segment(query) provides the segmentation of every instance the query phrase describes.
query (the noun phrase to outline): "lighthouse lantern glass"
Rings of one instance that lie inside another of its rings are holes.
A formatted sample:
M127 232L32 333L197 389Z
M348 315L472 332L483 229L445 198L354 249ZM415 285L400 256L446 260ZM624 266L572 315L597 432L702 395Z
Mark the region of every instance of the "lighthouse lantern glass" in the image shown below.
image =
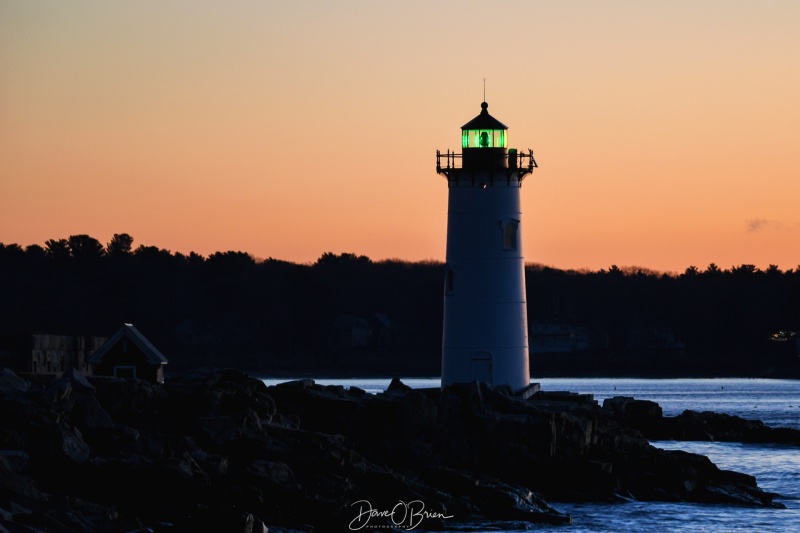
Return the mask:
M478 129L474 130L462 130L462 148L507 148L507 138L505 130L499 129Z

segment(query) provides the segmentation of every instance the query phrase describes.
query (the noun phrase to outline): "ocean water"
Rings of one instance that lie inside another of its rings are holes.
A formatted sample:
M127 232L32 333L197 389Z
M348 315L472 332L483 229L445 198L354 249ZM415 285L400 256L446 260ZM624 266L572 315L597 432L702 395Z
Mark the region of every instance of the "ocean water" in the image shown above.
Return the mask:
M512 531L536 531L580 533L611 532L679 532L702 531L709 533L755 531L761 533L800 532L800 447L710 442L658 441L651 444L666 449L683 450L708 456L718 467L754 475L760 487L780 495L776 500L784 505L786 509L756 509L736 506L675 503L631 502L610 504L549 502L553 507L572 516L573 524L566 526L533 525ZM600 378L547 378L538 380L545 391L567 391L592 394L602 404L603 399L620 395L656 401L660 404L666 416L673 416L687 410L712 411L761 420L769 426L800 429L800 381L763 379L656 379ZM391 379L355 379L335 380L319 379L317 383L360 387L370 393L381 393L388 385ZM439 387L439 378L402 380L413 388ZM490 526L477 526L469 529L473 533L481 533L498 530ZM267 386L287 380L264 379ZM425 531L423 523L413 531Z

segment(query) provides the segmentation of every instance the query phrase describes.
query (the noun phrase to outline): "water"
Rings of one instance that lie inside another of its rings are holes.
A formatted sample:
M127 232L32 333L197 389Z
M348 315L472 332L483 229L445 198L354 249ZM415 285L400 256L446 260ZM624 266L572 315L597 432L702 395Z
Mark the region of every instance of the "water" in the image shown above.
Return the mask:
M674 531L678 532L701 531L715 532L757 531L761 533L800 531L800 448L784 446L726 443L658 441L652 444L657 447L673 450L682 450L708 456L719 468L749 473L757 477L760 488L783 495L775 500L785 505L787 509L756 509L736 506L675 503L632 502L621 504L572 504L549 502L556 508L573 516L573 524L568 528L570 532L615 532L619 531L654 532ZM544 527L540 531L565 531L561 528Z
M688 532L692 531L719 532L757 531L761 533L800 531L800 448L774 445L706 442L658 442L652 444L665 449L678 449L707 456L721 468L747 473L755 476L761 488L782 495L775 500L785 505L787 509L756 509L722 505L674 503L635 502L611 504L549 502L556 508L571 515L574 522L569 526L532 526L537 531L580 533L611 532ZM538 380L545 391L563 390L592 394L601 403L606 398L621 395L654 401L660 404L666 416L676 415L687 409L719 412L762 421L770 426L800 429L800 381L761 379L698 379L546 378ZM356 386L372 393L381 393L389 385L390 379L321 380L316 383ZM404 383L414 388L439 387L437 379L404 379ZM264 380L270 386L285 380ZM479 528L472 533L484 533Z

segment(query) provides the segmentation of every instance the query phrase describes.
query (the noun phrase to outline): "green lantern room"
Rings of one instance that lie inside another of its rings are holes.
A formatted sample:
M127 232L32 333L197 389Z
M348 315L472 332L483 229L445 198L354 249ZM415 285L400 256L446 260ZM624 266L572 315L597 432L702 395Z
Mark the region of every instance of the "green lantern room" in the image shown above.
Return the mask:
M488 113L488 106L487 102L481 102L481 113L462 127L463 168L482 169L506 167L507 136L507 127Z

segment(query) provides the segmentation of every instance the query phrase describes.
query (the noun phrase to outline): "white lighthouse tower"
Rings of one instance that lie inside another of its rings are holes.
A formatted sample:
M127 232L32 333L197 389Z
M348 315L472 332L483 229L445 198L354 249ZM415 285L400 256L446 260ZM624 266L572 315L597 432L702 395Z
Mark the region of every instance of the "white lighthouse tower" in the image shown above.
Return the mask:
M442 386L460 382L483 381L495 385L507 385L517 392L530 384L525 277L521 233L520 191L523 178L538 166L530 149L526 154L507 148L507 127L488 113L488 103L482 102L480 115L462 126L462 154L437 151L437 172L447 178L449 192L448 205L442 364Z

